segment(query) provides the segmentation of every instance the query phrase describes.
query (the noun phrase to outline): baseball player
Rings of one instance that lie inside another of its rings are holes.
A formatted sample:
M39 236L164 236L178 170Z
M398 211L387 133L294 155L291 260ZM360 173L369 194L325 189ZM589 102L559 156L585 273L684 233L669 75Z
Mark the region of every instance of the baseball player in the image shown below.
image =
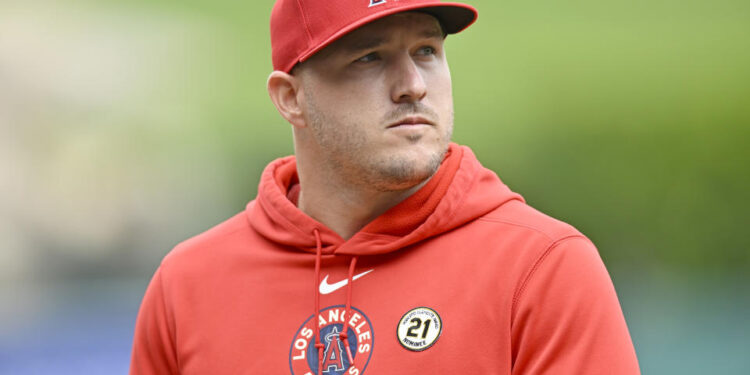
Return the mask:
M443 44L446 35L460 32L476 20L476 10L469 5L429 0L277 0L271 14L272 71L266 85L279 114L292 125L295 155L272 161L262 174L258 195L244 211L200 235L181 243L164 258L146 291L136 325L130 374L290 374L294 375L427 374L639 374L638 363L612 283L594 245L573 227L536 211L502 183L495 173L483 167L468 147L451 143L453 112L450 70Z

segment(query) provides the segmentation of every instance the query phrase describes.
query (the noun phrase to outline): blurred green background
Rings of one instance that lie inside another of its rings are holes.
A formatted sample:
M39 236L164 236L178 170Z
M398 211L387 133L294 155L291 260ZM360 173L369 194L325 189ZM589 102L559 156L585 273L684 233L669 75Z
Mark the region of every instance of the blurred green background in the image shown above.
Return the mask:
M259 174L267 162L292 152L291 129L276 112L265 92L265 79L271 70L268 22L272 1L0 1L0 374L126 373L134 320L145 286L161 258L177 243L237 213L255 195ZM750 282L750 244L746 230L750 208L750 36L750 2L737 0L691 0L536 2L475 0L480 20L465 32L448 38L447 49L453 76L456 113L455 141L472 146L480 159L533 206L578 227L597 244L617 288L644 374L750 374Z

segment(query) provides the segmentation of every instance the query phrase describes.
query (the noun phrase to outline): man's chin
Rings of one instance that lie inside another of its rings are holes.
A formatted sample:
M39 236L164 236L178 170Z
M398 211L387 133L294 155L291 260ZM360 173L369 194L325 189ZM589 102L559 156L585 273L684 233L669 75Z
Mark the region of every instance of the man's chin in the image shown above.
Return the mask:
M443 157L443 153L434 153L417 159L409 158L398 158L390 157L388 161L379 165L377 169L377 176L374 176L374 185L378 190L387 191L394 191L410 189L425 182L437 172Z

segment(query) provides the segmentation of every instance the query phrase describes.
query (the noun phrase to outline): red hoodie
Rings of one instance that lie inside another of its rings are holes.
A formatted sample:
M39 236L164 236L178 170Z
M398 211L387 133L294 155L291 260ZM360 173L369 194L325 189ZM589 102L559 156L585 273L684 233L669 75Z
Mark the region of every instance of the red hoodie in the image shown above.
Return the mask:
M537 212L504 185L494 173L482 167L469 148L453 144L438 172L424 187L346 240L298 209L295 204L299 189L294 156L275 160L263 172L257 199L249 203L245 211L208 231L177 246L164 259L148 287L136 323L131 374L253 374L332 375L351 374L639 374L637 360L612 283L594 245L573 227Z

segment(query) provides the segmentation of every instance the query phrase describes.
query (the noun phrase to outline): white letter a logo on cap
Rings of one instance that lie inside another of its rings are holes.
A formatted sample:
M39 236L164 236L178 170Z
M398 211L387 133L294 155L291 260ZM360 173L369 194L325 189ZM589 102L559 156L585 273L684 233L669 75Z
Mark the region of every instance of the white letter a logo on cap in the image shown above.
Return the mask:
M386 0L370 0L370 5L367 7L372 7L378 5L380 5L386 3Z

